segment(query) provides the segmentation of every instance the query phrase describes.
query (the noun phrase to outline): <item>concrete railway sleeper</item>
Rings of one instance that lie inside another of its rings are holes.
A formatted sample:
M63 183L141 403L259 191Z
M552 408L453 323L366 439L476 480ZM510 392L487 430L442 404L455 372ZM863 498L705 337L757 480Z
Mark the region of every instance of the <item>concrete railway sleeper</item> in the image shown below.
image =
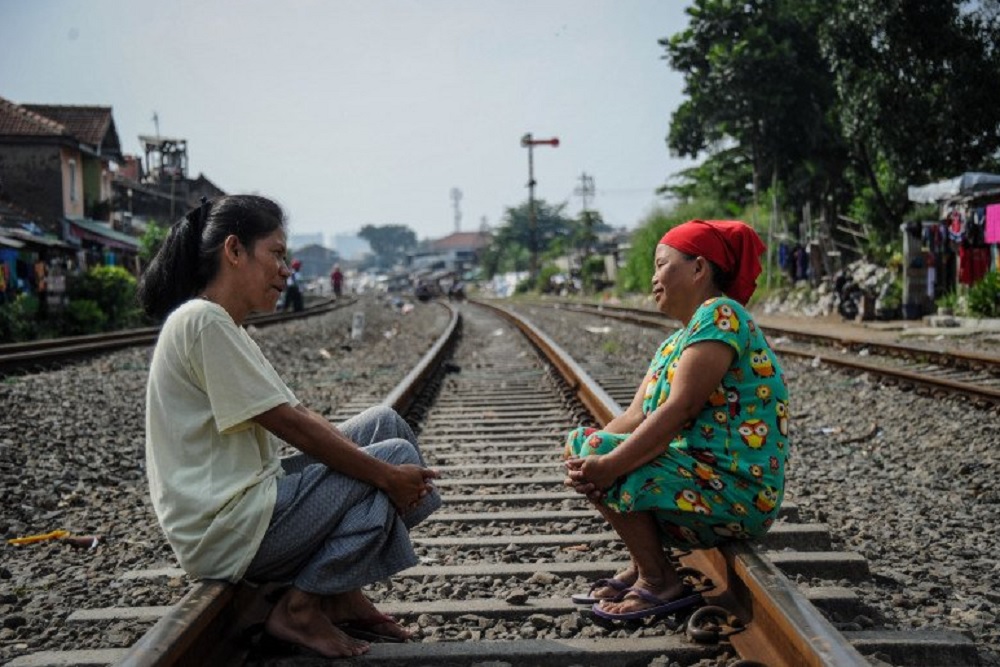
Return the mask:
M399 388L389 402L405 409L419 431L430 464L440 470L445 507L412 533L422 563L368 592L379 605L416 632L417 642L376 645L369 654L340 664L391 665L647 665L660 657L683 664L730 659L730 664L799 665L866 665L863 653L881 652L902 664L975 665L973 644L957 633L838 632L820 611L849 613L858 602L849 589L831 587L802 593L787 577L803 571L824 578L852 581L869 576L864 560L850 553L830 552L830 537L824 525L799 525L795 503L785 503L781 521L760 544L736 543L712 550L676 554L693 583L703 591L705 605L697 611L646 623L606 624L569 598L623 565L624 552L601 519L579 497L562 487L561 438L575 425L605 423L619 408L608 392L595 385L583 368L536 328L504 309L498 314L475 304L462 305L461 335L445 365L433 371L429 362L407 380L424 380L424 389ZM31 656L11 666L61 664L187 665L198 664L306 665L322 663L315 657L268 654L258 650L248 629L264 617L267 591L204 581L171 609L92 610L74 621L115 613L151 614L160 618L152 630L129 651L107 652L74 662ZM443 340L434 347L440 358L450 347ZM362 406L345 405L343 418ZM543 362L541 355L558 354L557 360ZM513 327L531 337L530 346Z

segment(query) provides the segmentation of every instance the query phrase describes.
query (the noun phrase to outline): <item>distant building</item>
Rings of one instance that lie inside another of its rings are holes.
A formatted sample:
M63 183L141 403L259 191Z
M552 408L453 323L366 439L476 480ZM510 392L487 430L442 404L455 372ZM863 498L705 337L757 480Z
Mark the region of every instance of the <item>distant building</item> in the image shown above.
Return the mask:
M114 180L117 208L114 220L123 230L141 232L148 221L153 220L162 225L171 225L191 209L198 206L202 197L210 199L225 195L224 191L202 174L194 179L188 177L187 143L185 139L140 135L139 139L143 147L144 157L125 156Z
M0 97L0 198L12 205L7 210L30 212L33 238L42 238L49 235L58 239L60 245L51 245L43 255L54 255L64 245L77 254L79 264L102 263L134 265L139 240L114 228L115 197L113 185L114 173L123 156L110 107L27 104L17 104Z
M339 262L340 258L337 252L317 244L310 244L294 250L291 254L291 258L300 260L302 265L300 272L303 278L307 280L324 277L328 278L332 270L333 265Z
M463 273L472 269L478 264L480 252L489 245L492 236L487 232L456 232L440 239L425 241L416 252L407 255L409 265L414 269L426 269L452 271Z

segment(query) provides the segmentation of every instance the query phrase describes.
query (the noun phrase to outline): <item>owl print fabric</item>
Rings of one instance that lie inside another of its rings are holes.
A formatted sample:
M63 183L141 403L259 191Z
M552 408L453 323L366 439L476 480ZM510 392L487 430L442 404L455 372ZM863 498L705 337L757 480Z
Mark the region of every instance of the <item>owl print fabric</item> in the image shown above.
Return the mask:
M681 547L710 547L728 539L747 539L762 536L775 521L784 493L784 470L788 452L789 413L788 394L782 369L759 328L741 304L724 296L703 302L686 327L667 338L658 349L646 373L643 412L648 415L667 400L674 372L684 348L703 341L720 341L735 349L736 356L718 388L711 394L701 413L678 434L660 457L622 477L606 491L603 502L617 512L653 511L665 545ZM565 455L582 457L609 453L629 436L580 427L568 433Z

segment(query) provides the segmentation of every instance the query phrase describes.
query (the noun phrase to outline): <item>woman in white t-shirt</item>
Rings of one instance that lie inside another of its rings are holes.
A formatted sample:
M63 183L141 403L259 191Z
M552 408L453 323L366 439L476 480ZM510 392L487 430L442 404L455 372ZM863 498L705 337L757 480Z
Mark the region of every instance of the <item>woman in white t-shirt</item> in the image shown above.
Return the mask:
M369 649L365 639L403 641L410 635L394 619L379 612L360 589L417 563L407 531L441 505L432 481L438 473L426 468L410 427L391 408L375 407L337 427L300 404L242 325L251 312L273 312L289 277L284 216L278 204L260 196L236 195L205 201L174 225L139 283L139 299L148 315L165 319L152 359L147 390L146 455L151 498L160 523L182 567L193 577L291 583L264 623L268 637L298 644L328 657L361 655ZM303 452L283 460L277 455L284 442Z

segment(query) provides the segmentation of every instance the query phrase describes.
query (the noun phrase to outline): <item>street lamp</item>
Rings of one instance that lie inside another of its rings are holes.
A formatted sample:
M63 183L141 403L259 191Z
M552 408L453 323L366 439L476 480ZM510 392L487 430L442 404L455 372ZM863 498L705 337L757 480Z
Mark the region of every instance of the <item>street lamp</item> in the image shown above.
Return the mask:
M531 250L530 276L533 280L537 275L537 251L536 226L537 228L534 194L535 181L533 171L533 146L538 145L549 145L553 147L559 147L559 139L555 137L548 139L534 139L531 133L525 133L521 139L521 145L528 148L529 182L529 223Z

